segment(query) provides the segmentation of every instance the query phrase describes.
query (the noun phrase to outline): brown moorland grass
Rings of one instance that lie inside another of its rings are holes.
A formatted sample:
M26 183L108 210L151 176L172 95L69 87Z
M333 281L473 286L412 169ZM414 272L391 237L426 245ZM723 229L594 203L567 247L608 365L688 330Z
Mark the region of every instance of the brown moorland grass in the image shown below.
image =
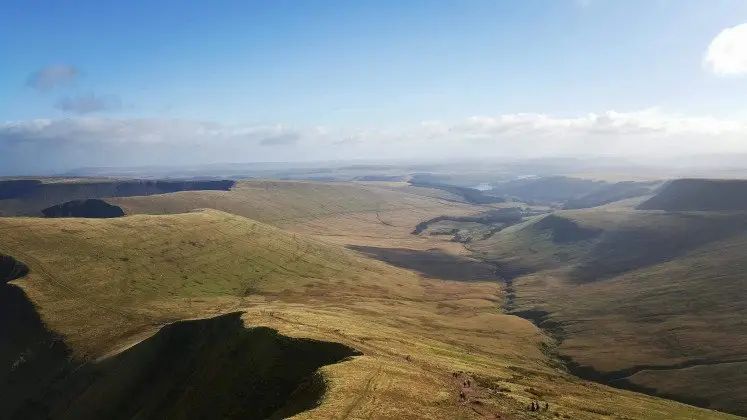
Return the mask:
M747 215L743 213L674 213L616 210L564 211L511 228L482 243L473 245L473 250L484 258L498 262L508 276L514 276L512 283L516 309L539 319L561 339L560 352L578 364L577 372L599 379L685 400L723 410L745 414L744 403L747 399L745 369L725 369L725 362L743 362L747 357L747 332L743 320L747 313L744 272L747 267L744 256L747 251Z
M211 208L246 217L296 232L310 234L325 241L345 245L388 247L401 247L424 250L434 247L453 253L464 253L463 247L444 238L437 241L411 234L413 227L423 221L441 215L468 215L490 210L490 206L475 206L442 199L439 190L424 188L413 189L405 183L379 182L352 183L348 182L325 183L308 181L268 181L249 180L238 182L231 191L212 191L184 192L143 197L131 197L105 200L119 206L128 214L178 214L201 208Z
M208 317L242 310L245 325L276 328L283 336L337 342L362 352L361 356L319 369L326 390L317 406L293 418L495 418L552 418L594 419L603 416L619 418L726 418L730 416L582 381L561 372L545 350L552 343L528 321L500 313L498 307L503 300L500 284L492 282L469 283L428 279L303 235L293 233L227 213L210 210L162 217L141 215L115 219L0 219L1 251L29 265L29 275L14 282L36 306L46 326L60 335L75 357L90 361L134 358L139 367L140 343L162 326L176 320ZM529 413L526 408L532 398L551 402L549 412ZM461 381L469 377L474 385L467 390L470 402L462 403L458 397ZM173 410L180 398L148 396ZM212 352L194 356L208 357Z
M476 207L460 203L455 203L432 197L420 195L389 187L389 182L379 187L374 183L294 181L248 180L239 182L229 191L190 191L142 197L129 197L108 199L107 201L123 208L126 214L171 214L182 213L200 208L211 208L239 215L267 223L277 223L357 213L372 213L399 210L426 209L447 209L457 211L476 211Z

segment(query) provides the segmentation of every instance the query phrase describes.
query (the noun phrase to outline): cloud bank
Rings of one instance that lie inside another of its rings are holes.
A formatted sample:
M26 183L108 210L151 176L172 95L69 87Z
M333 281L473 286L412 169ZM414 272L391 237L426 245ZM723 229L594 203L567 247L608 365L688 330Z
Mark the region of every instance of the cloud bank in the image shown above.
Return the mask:
M747 74L747 23L724 29L711 41L704 58L704 62L705 66L718 76L734 76Z
M161 165L261 161L300 161L365 158L387 159L496 157L505 158L572 156L666 157L704 153L747 153L747 120L717 118L706 116L687 116L665 113L657 108L632 112L608 112L566 117L529 113L478 116L455 122L430 121L414 126L393 129L343 130L321 127L297 127L281 125L233 125L177 119L124 119L93 117L79 117L62 120L38 120L0 123L0 166L11 172L57 171L83 166Z
M70 84L76 81L81 72L74 66L62 64L58 64L45 67L36 71L29 75L26 82L26 86L41 91L49 91L57 87Z

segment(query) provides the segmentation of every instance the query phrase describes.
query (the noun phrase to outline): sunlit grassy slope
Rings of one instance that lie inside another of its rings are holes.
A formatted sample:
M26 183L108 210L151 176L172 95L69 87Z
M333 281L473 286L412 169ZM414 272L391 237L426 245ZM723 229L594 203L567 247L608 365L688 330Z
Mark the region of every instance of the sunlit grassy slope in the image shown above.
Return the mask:
M298 357L299 346L269 333L219 333L222 324L186 324L165 330L148 340L161 326L182 319L209 317L242 310L244 325L272 327L284 336L340 343L363 354L320 368L318 377L301 383L275 418L291 413L297 418L465 419L504 418L675 418L692 419L725 418L729 416L578 380L561 372L546 351L551 342L528 321L499 312L503 299L499 283L432 280L364 257L339 247L224 212L208 210L193 213L159 216L143 215L114 219L0 219L1 251L29 265L30 274L12 283L23 290L38 311L47 329L59 335L73 360L85 363L80 369L58 371L56 381L38 370L25 378L44 378L25 387L16 379L14 390L31 393L36 399L22 407L32 411L44 407L57 418L96 418L93 406L105 411L102 400L123 404L117 415L126 416L137 403L143 416L165 413L197 419L207 403L216 410L256 403L269 383L287 389L289 378L277 354ZM43 366L47 354L59 365L67 352L25 351L12 366ZM550 411L532 414L526 408L533 398L550 402ZM82 399L68 405L54 405L55 397L70 392ZM473 385L465 391L470 402L459 402L460 384L468 378ZM307 352L328 351L330 344L303 347ZM262 374L263 381L255 385L244 375ZM88 384L82 388L54 384ZM197 392L209 390L221 399ZM154 392L141 392L146 383ZM241 386L259 386L242 392Z
M239 182L229 191L202 191L110 199L105 200L120 207L128 214L176 214L203 208L212 208L246 217L286 229L313 235L326 241L342 244L369 245L423 249L434 246L432 242L410 234L414 226L423 221L441 215L465 215L490 210L490 207L469 205L441 197L440 190L424 188L413 189L405 183L381 182L350 183L346 182L327 183L306 181L272 181L248 180ZM436 245L457 252L463 251L460 245L442 241Z
M106 200L120 206L128 214L146 213L151 214L163 214L180 213L197 208L212 208L240 215L264 222L275 222L357 212L371 212L439 205L444 205L440 200L386 188L377 188L368 184L344 183L326 183L306 181L250 181L239 181L230 191L193 191L142 197L129 197Z
M740 362L747 360L747 329L743 321L747 315L747 258L747 215L743 213L675 213L611 210L580 210L559 212L508 229L472 248L484 257L498 262L507 276L512 276L516 310L534 311L536 317L544 315L545 326L552 327L562 340L560 352L582 366L580 371L601 380L644 387L653 392L732 412L747 413L747 375Z

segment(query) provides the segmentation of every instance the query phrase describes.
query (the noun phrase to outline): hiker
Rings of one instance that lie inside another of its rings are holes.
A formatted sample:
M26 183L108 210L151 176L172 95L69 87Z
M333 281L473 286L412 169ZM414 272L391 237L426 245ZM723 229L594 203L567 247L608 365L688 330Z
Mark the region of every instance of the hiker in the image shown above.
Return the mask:
M549 409L549 404L547 401L545 404L545 411L548 411Z
M467 387L470 388L471 386L471 380L468 378L466 381Z
M466 396L463 390L461 390L459 395L460 401L462 401L466 400Z
M535 411L535 404L533 400L530 405L530 411Z

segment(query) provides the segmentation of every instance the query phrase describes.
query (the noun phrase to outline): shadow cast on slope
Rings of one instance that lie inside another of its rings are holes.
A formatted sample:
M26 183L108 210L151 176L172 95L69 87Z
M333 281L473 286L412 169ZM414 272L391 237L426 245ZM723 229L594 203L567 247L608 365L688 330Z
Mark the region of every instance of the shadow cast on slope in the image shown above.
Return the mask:
M7 282L25 276L29 271L27 266L11 257L0 255L0 418L7 419L185 419L221 418L226 419L260 419L289 417L315 407L326 390L324 380L317 371L320 367L340 362L362 353L339 343L285 337L269 327L245 328L239 312L208 319L177 322L164 327L154 335L117 355L97 362L75 359L61 336L46 327L33 304L21 288Z
M77 218L113 218L126 216L124 212L120 207L108 203L100 199L88 199L84 200L76 200L67 202L46 208L42 210L42 214L48 218L66 218L70 217Z
M423 251L404 248L382 248L366 246L352 246L348 248L395 266L416 271L427 277L445 280L458 280L495 281L501 279L495 274L493 266L489 263L450 254L437 250L431 250Z
M290 416L315 407L325 391L324 382L316 372L320 367L345 360L360 353L342 344L286 337L267 327L245 328L239 312L208 319L176 322L162 328L159 332L118 355L84 367L74 375L55 384L49 394L57 396L45 405L46 418L59 419L177 419L202 419L209 418L257 420L271 418L279 409L283 416ZM23 413L19 418L30 418Z
M61 336L46 327L32 302L21 288L7 282L21 278L28 274L29 270L26 265L10 256L0 254L0 418L16 418L18 413L23 412L30 414L25 418L33 418L37 399L43 395L46 388L76 367L71 360L71 351L65 344Z
M656 225L624 228L617 230L604 232L584 260L572 270L571 278L581 283L591 282L614 277L623 273L648 267L669 261L695 249L713 242L724 240L739 235L747 230L747 215L742 214L726 215L712 215L681 213L669 213L656 216L662 218L662 224L669 223L667 229Z

